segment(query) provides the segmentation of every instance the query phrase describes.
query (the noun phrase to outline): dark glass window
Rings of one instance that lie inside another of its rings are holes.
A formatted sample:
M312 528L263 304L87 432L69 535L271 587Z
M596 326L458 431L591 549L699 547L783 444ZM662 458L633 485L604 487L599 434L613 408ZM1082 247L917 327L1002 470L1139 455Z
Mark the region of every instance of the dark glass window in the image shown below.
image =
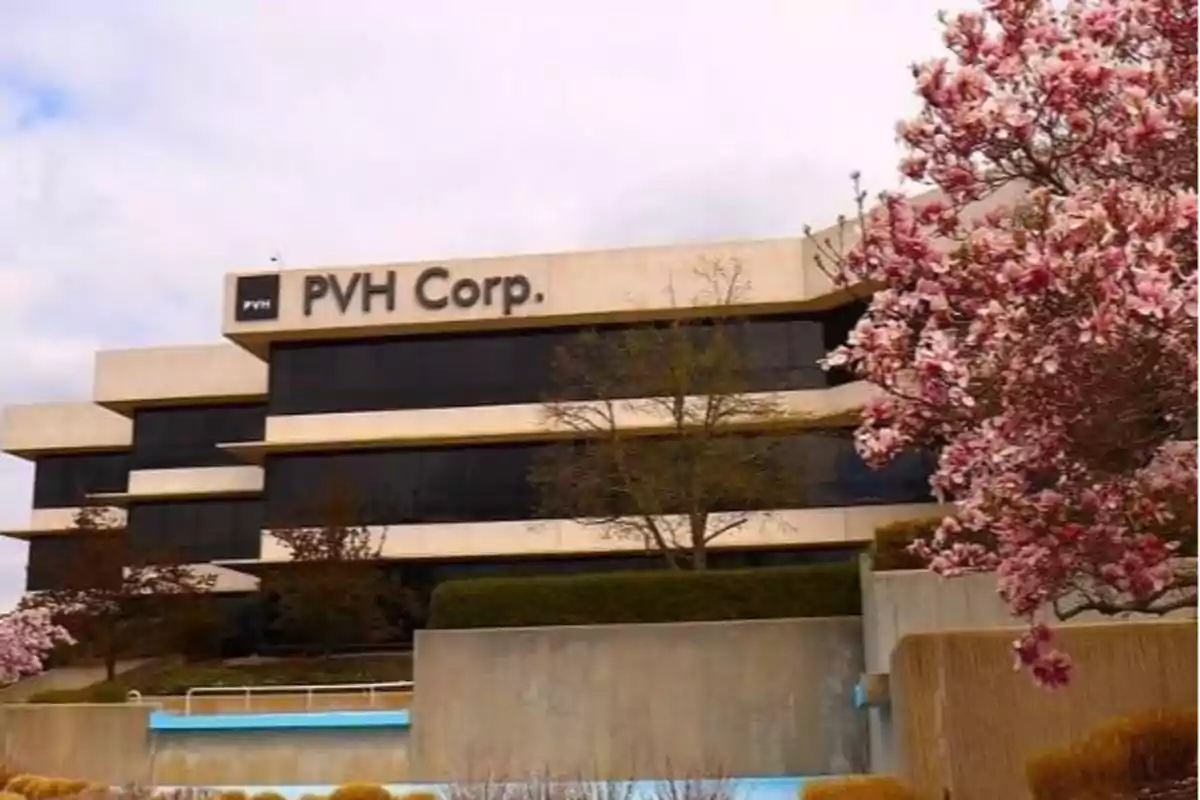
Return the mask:
M129 454L123 453L103 453L48 455L36 459L33 499L33 508L70 508L85 505L87 493L125 492L127 488L129 465Z
M54 535L34 537L29 542L26 576L26 591L46 591L66 588L78 568L78 562L86 556L88 544L82 536Z
M555 389L554 353L577 338L582 327L409 336L358 340L284 342L271 345L269 407L272 415L512 404L539 402ZM747 367L746 390L757 391L821 388L847 382L844 372L824 372L817 362L831 347L841 343L862 310L862 304L853 304L828 311L749 318L727 328L735 337ZM600 337L624 335L630 326L611 325L598 329ZM701 336L706 322L700 319L692 330Z
M129 510L127 526L132 554L140 558L167 559L176 563L200 563L218 560L259 558L263 522L262 502L257 498L250 499L147 503L132 505Z
M267 459L265 492L267 523L272 526L321 524L322 497L334 486L347 493L361 524L395 525L420 523L493 521L528 519L538 516L542 505L537 488L529 482L530 471L550 444L536 443L463 446L277 455ZM774 442L784 463L793 466L799 477L791 502L781 502L778 507L816 507L929 501L930 457L918 454L901 458L880 471L869 470L856 455L848 431L801 433Z
M136 469L238 465L241 461L215 446L221 443L253 441L261 440L264 434L266 407L261 404L172 407L139 409L134 413L132 467Z

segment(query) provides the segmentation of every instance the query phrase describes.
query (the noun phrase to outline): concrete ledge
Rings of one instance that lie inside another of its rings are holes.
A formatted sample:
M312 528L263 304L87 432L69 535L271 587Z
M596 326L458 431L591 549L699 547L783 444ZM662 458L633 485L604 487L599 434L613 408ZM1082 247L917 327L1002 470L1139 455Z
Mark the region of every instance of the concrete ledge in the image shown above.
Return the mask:
M0 450L24 458L61 453L101 452L128 449L132 441L132 424L129 419L91 402L67 402L8 406L0 414Z
M110 503L119 506L140 500L199 499L239 497L251 497L261 495L264 484L263 467L248 465L212 467L193 467L130 471L127 492L92 493L88 495L89 499Z
M267 454L369 448L408 447L468 443L475 444L542 439L577 438L578 432L547 420L543 403L513 405L278 416L267 417L264 441L221 444L222 449L249 463L261 463ZM777 402L780 414L774 418L748 417L740 423L731 419L729 429L743 428L750 431L790 430L811 427L846 427L856 424L862 407L878 394L876 389L863 381L830 388L762 393L754 396ZM643 400L619 401L616 409L622 430L650 435L661 432L674 424L667 414Z
M0 530L0 535L12 538L27 540L36 537L69 534L77 531L76 520L82 508L33 509L29 525L25 527ZM126 513L125 509L114 506L100 508L111 520L114 527L123 527L126 522Z
M499 522L371 526L369 531L382 548L382 557L398 559L597 553L645 552L643 541L609 535L605 527L570 519ZM778 510L746 513L746 523L713 541L713 549L791 546L813 546L859 544L871 541L875 528L893 521L929 516L938 505L916 503ZM268 531L263 532L260 560L219 562L236 569L253 568L253 564L286 562L291 556Z
M255 400L267 396L268 364L238 347L228 344L147 348L98 352L96 356L93 397L96 403L119 413L128 414L138 406L189 405Z
M172 732L275 730L378 728L406 728L410 726L410 716L407 710L387 711L346 711L307 713L227 714L183 716L161 711L151 712L148 722L149 730L157 733Z

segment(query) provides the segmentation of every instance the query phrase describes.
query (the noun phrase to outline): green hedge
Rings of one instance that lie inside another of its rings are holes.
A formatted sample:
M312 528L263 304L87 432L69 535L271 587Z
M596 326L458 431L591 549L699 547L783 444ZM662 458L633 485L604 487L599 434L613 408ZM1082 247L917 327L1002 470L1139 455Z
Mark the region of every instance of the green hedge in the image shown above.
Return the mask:
M489 628L774 618L854 616L861 614L861 597L857 564L851 563L806 566L689 572L663 570L579 575L468 579L448 581L438 586L431 597L430 628Z
M119 683L112 683L103 682L78 689L70 689L48 690L34 694L25 702L33 703L62 704L125 703L127 698L127 689Z

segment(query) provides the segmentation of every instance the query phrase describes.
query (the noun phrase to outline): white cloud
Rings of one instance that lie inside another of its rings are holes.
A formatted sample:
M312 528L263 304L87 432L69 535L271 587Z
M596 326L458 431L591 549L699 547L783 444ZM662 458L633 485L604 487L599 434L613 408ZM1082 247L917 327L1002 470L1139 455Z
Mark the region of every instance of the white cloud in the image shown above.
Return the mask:
M94 348L212 340L218 335L221 273L263 266L277 249L291 267L798 233L804 223L824 224L849 204L848 172L861 168L874 188L894 185L893 122L912 108L907 62L937 53L936 0L851 0L837 4L768 0L676 3L449 0L431 5L362 0L246 4L244 0L162 3L41 1L6 5L0 59L0 403L86 394ZM0 520L19 523L27 514L29 469L7 458L0 467ZM19 589L21 546L0 545L0 603Z

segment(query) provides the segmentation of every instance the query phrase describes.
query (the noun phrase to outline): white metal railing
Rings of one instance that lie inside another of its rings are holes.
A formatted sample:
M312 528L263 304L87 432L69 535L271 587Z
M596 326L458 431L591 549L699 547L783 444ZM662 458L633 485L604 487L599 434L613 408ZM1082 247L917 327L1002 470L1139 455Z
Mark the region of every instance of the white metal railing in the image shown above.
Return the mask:
M314 694L329 693L366 692L369 706L373 708L375 704L377 693L393 691L412 690L413 681L398 681L391 682L342 684L245 686L236 687L220 686L192 687L185 694L184 715L191 715L193 697L200 695L230 695L243 697L243 707L246 712L251 711L251 697L256 694L305 694L305 711L311 711Z

